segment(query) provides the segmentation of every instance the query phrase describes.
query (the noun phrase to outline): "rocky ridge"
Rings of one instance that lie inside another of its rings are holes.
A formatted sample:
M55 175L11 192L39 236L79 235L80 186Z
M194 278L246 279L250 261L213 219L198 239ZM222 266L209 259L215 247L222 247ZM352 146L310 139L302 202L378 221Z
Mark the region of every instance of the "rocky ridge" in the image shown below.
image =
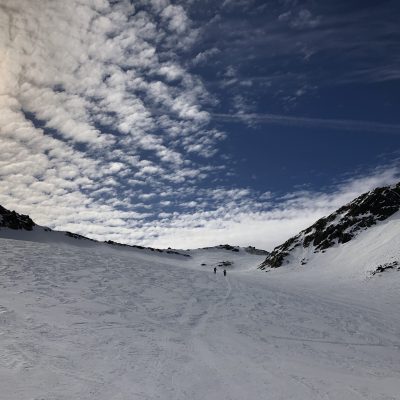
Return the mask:
M28 215L19 214L14 211L8 210L0 205L0 228L7 228L17 230L21 229L31 231L36 224L34 222Z
M300 246L304 248L311 248L314 253L324 252L328 249L345 243L350 241L354 238L361 232L378 223L390 217L400 209L400 182L395 185L377 188L369 192L365 193L328 216L320 219L310 227L302 231L297 235L291 238L281 245L276 247L266 258L259 268L263 270L270 268L278 268L285 264L289 263L289 259L294 249ZM306 264L307 260L303 259L298 261L302 265Z

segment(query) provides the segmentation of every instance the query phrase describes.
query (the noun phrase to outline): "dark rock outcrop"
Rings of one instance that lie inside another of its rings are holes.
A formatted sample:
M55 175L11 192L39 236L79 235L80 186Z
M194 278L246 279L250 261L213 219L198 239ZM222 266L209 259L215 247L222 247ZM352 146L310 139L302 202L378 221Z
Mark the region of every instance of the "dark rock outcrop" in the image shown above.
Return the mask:
M372 273L371 271L371 276L382 273L389 270L395 270L400 271L400 265L398 261L393 261L393 262L382 264L377 266L375 270Z
M19 214L14 211L10 211L0 205L0 227L8 228L15 230L26 230L31 231L36 224L34 222L28 215Z
M91 239L82 235L74 233L67 231L65 233L66 237L67 236L74 239L84 240L88 240L93 242L97 242L93 239Z
M249 247L244 248L245 251L250 254L255 255L264 255L266 256L270 254L268 251L260 249L258 249L252 246L247 246Z
M235 252L239 252L239 246L232 246L228 244L222 244L217 246L211 247L206 247L203 249L218 249L230 251Z

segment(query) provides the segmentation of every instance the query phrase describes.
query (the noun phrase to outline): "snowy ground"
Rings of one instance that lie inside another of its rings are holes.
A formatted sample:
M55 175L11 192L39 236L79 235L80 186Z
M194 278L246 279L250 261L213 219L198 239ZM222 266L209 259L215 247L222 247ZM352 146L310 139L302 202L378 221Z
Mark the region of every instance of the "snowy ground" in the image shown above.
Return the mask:
M281 271L265 273L253 269L264 257L219 250L192 250L192 258L138 251L112 249L106 246L78 247L0 239L0 398L7 400L125 400L148 399L201 400L248 399L315 400L400 399L400 317L398 303L400 287L400 273L389 272L372 279L334 280L332 275ZM215 276L211 268L217 261L236 261L224 279L220 269Z

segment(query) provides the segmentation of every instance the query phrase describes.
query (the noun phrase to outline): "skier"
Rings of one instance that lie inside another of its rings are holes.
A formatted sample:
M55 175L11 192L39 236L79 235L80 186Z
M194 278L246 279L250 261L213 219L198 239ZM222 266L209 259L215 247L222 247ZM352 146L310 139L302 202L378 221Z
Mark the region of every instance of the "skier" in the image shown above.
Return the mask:
M217 270L216 266L215 268L214 266L214 272L216 275Z
M224 276L226 276L226 270L225 268L223 272Z

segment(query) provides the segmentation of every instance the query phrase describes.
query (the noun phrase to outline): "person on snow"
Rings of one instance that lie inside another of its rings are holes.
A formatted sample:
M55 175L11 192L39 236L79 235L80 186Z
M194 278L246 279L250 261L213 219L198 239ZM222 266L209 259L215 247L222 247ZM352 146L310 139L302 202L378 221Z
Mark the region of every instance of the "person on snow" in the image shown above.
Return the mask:
M216 266L215 268L214 266L214 272L216 275L217 270Z
M226 276L226 270L225 268L223 272L224 276Z

